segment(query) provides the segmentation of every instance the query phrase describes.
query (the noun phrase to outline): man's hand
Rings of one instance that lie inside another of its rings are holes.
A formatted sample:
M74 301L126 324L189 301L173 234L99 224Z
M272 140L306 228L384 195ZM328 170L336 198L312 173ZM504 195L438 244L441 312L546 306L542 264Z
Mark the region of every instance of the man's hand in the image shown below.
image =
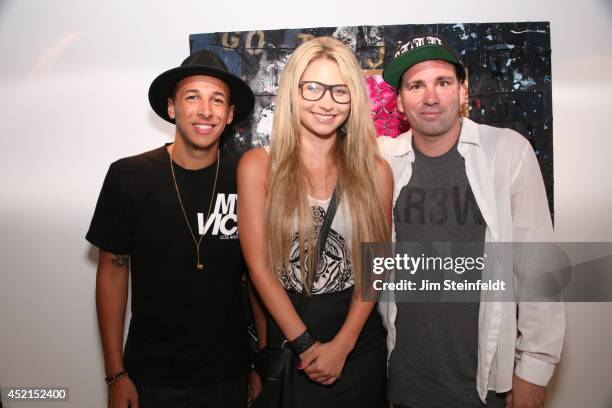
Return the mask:
M544 406L546 387L540 386L526 381L515 375L513 375L513 385L511 390L507 393L506 400L506 408L543 408Z
M112 384L108 385L108 408L138 408L138 396L135 385L129 377L125 376Z
M350 349L339 342L333 340L326 343L315 342L310 348L300 355L301 360L298 368L303 369L310 379L324 385L331 385L340 378L346 359L350 351Z

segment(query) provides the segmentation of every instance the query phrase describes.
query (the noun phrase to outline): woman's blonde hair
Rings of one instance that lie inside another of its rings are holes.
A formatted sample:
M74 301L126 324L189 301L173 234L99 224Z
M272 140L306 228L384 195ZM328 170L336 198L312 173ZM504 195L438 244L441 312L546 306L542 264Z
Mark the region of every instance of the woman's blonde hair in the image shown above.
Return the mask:
M323 58L336 62L342 77L350 90L351 108L348 117L336 136L336 145L333 151L338 175L337 187L343 204L350 208L352 227L351 258L356 288L360 288L361 274L360 254L362 242L384 242L389 240L389 228L383 207L377 162L382 159L378 153L375 128L370 115L370 107L362 71L353 53L340 41L330 37L320 37L311 40L299 46L290 57L281 76L277 95L271 139L270 159L268 168L269 180L266 217L266 235L269 261L272 268L278 273L284 273L288 264L291 244L297 217L297 226L299 238L300 268L305 289L309 290L312 277L306 276L305 270L314 272L314 256L309 256L309 267L304 269L305 249L310 255L315 253L314 225L308 199L306 172L300 153L300 123L299 100L301 96L297 87L301 77L311 61Z

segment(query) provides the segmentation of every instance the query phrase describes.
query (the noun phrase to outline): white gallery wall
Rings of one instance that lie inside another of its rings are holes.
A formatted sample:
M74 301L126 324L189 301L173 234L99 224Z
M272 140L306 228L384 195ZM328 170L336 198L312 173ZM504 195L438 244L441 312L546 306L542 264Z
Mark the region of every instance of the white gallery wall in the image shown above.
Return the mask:
M188 56L188 34L218 31L352 25L475 22L551 21L556 230L562 241L612 241L612 181L612 0L585 0L580 3L548 0L468 1L444 0L420 2L401 0L382 2L339 0L312 0L290 4L289 0L166 1L0 0L0 325L0 385L70 386L69 403L4 404L5 407L105 407L104 372L96 325L94 295L96 252L84 239L104 175L111 161L160 146L172 138L172 127L155 116L148 106L147 93L151 79ZM563 359L549 393L549 408L609 408L612 404L612 317L612 304L568 304L568 329Z

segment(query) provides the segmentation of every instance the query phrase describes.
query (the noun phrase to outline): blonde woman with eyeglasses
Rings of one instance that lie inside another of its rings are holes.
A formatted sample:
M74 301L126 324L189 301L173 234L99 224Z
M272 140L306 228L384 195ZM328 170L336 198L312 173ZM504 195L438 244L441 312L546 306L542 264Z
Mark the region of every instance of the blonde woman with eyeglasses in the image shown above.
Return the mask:
M249 151L241 159L238 169L238 219L240 240L254 286L266 310L265 333L260 333L264 353L279 348L285 340L296 356L291 371L291 382L283 384L284 389L290 386L291 407L385 407L386 351L384 330L374 302L361 299L360 244L366 242L390 241L392 177L389 167L379 155L362 71L354 55L341 41L328 37L312 39L298 47L291 56L282 74L279 85L270 146ZM320 256L316 248L319 231L335 190L339 203Z

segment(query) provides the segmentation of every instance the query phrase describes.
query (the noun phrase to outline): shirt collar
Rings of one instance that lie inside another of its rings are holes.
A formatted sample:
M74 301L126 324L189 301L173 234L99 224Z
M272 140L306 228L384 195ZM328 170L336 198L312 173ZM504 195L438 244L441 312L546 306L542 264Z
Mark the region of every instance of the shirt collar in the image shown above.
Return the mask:
M469 144L480 145L480 137L476 123L467 118L461 118L462 124L459 139L459 144ZM410 130L396 137L397 145L393 155L397 157L407 155L414 156L414 153L412 145L412 128Z

